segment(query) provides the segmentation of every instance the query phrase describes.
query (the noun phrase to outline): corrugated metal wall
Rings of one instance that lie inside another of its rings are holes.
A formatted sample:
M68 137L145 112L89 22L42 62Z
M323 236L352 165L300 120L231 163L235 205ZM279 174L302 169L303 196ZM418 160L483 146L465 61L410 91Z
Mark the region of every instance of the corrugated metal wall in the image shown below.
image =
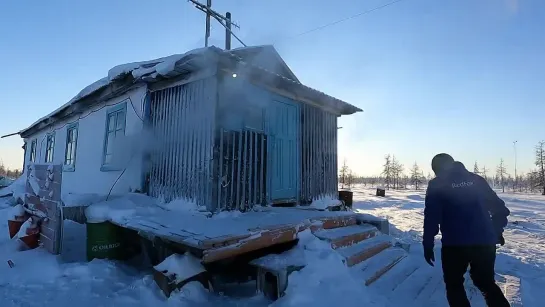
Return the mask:
M219 177L223 180L218 181L218 196L217 203L220 204L218 210L232 210L237 209L242 211L246 211L256 204L265 205L268 199L267 190L267 174L266 170L267 162L267 138L264 133L251 130L233 131L222 130L220 141Z
M151 140L154 148L150 154L149 185L149 194L154 197L162 198L166 201L177 199L184 199L201 205L212 206L213 182L213 153L217 84L215 78L209 78L151 93L150 124L155 140Z
M301 177L301 203L308 203L315 199L326 196L331 196L337 198L337 116L323 111L315 107L304 104L301 107L301 164L302 168Z

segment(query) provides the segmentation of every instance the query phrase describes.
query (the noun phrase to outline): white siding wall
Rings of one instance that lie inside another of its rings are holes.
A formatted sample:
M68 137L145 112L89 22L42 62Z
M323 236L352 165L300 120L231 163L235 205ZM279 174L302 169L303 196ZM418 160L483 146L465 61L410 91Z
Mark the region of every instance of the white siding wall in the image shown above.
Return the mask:
M127 168L112 190L112 194L122 194L137 189L141 190L142 168L142 156L140 148L143 123L140 118L143 118L142 103L147 89L143 86L106 102L85 113L56 124L26 139L28 146L25 158L26 166L29 162L31 141L37 138L36 163L42 165L45 161L47 133L55 132L54 164L63 164L66 148L67 126L78 121L78 133L75 170L63 172L62 187L62 193L94 193L102 195L106 195L119 177L123 169ZM125 137L121 150L116 151L116 160L123 161L119 165L119 171L101 171L107 115L108 110L125 101L127 103ZM134 110L131 104L131 99L134 106Z

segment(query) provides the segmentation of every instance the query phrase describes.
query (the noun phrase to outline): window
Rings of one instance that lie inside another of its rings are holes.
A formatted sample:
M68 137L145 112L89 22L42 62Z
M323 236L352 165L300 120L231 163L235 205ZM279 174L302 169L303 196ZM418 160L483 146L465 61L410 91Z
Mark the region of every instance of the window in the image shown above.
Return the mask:
M78 134L78 124L73 124L67 127L66 146L64 164L64 171L75 171L76 153Z
M31 162L35 162L36 160L36 154L37 140L35 139L31 141L30 152L29 161Z
M45 163L51 163L53 162L54 152L55 134L53 133L47 135L46 144Z
M108 110L106 120L106 130L104 144L103 161L101 169L104 171L117 170L112 164L114 155L114 149L116 146L116 142L119 142L120 138L125 135L126 107L126 102L124 102Z

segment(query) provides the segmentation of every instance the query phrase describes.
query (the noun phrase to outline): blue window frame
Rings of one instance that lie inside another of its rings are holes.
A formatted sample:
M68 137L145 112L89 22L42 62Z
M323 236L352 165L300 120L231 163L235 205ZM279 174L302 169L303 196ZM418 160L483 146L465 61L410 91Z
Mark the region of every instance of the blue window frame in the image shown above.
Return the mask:
M67 129L65 153L64 164L63 171L75 171L76 155L78 135L78 125L79 124L75 123L68 126Z
M125 135L126 117L126 101L119 104L107 110L106 125L104 143L103 155L101 171L112 171L119 170L119 168L112 164L114 156L114 149L116 145L116 139L121 138Z
M36 160L36 155L37 139L35 139L31 141L30 149L30 153L29 160L31 162L35 162Z
M45 159L45 163L52 163L53 161L54 155L55 137L55 133L51 133L46 135L46 146Z

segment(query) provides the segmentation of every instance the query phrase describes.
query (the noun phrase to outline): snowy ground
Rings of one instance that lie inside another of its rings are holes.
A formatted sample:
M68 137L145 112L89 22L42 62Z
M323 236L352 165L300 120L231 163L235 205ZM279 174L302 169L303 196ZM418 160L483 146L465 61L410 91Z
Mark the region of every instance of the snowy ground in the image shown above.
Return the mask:
M9 239L6 221L9 210L8 198L0 198L0 307L17 306L153 306L266 306L270 303L258 295L240 298L227 298L206 293L199 285L191 285L167 300L155 284L149 272L142 272L128 266L113 262L95 260L89 263L85 262L84 239L85 229L70 222L64 243L66 254L61 257L52 256L40 249L22 252L18 252L14 243ZM287 295L272 306L331 306L342 300L344 306L405 306L385 300L380 290L387 280L369 288L362 285L362 281L355 280L342 263L338 255L332 252L326 244L305 233L300 240L307 260L311 260L306 268L291 275ZM545 197L533 195L500 194L512 212L505 236L507 244L499 250L497 269L499 273L521 277L524 306L531 307L544 306L537 300L542 296L538 292L545 287L545 207ZM388 198L375 198L371 189L358 188L354 189L355 208L359 211L387 218L391 221L391 234L398 239L412 244L410 261L420 266L423 262L420 244L422 231L424 192L408 191L388 191ZM434 273L435 279L440 279L440 267L425 269ZM439 290L437 303L429 306L445 306ZM11 259L16 267L10 268L7 263ZM398 297L397 301L402 302L409 298ZM399 292L411 296L411 292Z
M521 289L524 306L536 307L544 305L541 298L543 289L545 289L545 196L534 195L498 193L500 197L505 200L511 214L504 236L506 240L506 245L498 249L496 268L497 273L512 275L521 278ZM389 219L391 226L391 234L398 239L412 244L411 253L420 256L422 252L421 243L423 228L423 214L425 191L387 191L387 198L374 197L374 190L361 187L353 188L355 201L354 208L358 211ZM436 258L440 258L440 238L439 235L436 239Z

